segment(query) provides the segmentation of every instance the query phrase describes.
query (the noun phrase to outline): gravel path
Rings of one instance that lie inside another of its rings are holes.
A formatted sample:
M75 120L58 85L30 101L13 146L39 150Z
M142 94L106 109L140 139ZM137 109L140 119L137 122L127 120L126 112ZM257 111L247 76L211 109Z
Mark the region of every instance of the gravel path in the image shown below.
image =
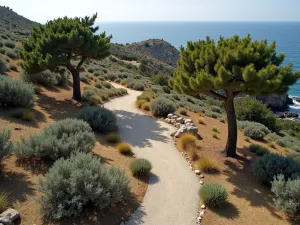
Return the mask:
M146 158L152 163L153 167L152 174L149 179L149 184L147 192L141 205L126 224L131 225L145 224L148 225L195 225L196 221L198 202L197 192L199 187L199 184L196 177L190 169L186 161L173 145L170 135L176 129L171 126L161 121L156 120L140 112L135 106L135 101L140 92L128 89L128 95L120 98L115 99L105 104L105 107L114 111L117 115L121 139L132 144L135 155L139 158ZM122 87L116 84L112 84L116 87Z

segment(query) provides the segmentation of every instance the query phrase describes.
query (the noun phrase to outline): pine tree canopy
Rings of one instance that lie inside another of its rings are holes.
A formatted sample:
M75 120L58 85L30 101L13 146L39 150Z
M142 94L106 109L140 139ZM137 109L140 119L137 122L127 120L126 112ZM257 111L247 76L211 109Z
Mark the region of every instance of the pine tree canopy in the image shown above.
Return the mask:
M64 66L71 70L79 69L85 60L89 58L94 59L103 59L109 55L110 43L112 36L106 36L105 32L99 35L95 34L99 27L93 27L98 14L93 15L95 16L82 18L70 18L66 17L48 21L45 25L41 25L33 28L29 39L23 42L23 49L21 52L21 56L24 60L23 67L26 72L31 73L36 73L46 69L55 70L60 66ZM80 60L78 64L74 65L76 60Z
M266 40L260 41L253 41L249 35L241 39L238 35L227 39L221 37L217 43L209 38L195 42L188 42L187 47L181 47L180 52L180 58L177 64L177 69L175 70L173 79L170 81L170 85L179 92L190 94L202 92L206 93L225 99L225 96L219 91L229 91L233 92L234 96L241 92L249 94L257 94L264 95L272 93L283 94L287 92L290 85L294 84L300 78L300 72L293 73L291 64L283 66L282 64L285 58L284 54L276 55L276 43L274 42L269 45Z

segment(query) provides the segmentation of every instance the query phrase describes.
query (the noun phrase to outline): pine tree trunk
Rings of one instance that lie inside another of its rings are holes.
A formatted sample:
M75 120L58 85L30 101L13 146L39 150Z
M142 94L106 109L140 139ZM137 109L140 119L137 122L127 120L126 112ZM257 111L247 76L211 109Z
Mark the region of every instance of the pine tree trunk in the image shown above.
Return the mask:
M75 70L72 72L73 82L73 99L77 101L81 101L81 96L80 81L79 71Z
M235 157L237 154L236 155L237 136L237 124L235 111L234 104L234 96L232 91L227 91L226 107L227 117L228 129L228 133L227 142L225 150L226 156L231 157Z

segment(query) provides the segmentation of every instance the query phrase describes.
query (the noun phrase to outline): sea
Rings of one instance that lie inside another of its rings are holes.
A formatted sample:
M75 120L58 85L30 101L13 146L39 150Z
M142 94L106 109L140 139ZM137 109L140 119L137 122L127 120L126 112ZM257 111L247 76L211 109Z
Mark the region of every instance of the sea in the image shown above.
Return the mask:
M177 48L181 46L186 46L188 41L195 41L200 39L204 39L208 36L216 40L221 36L226 37L230 37L236 34L243 36L250 34L254 40L262 40L266 39L270 42L276 41L278 53L284 52L286 56L284 63L285 64L293 63L293 70L295 71L300 70L300 22L104 22L102 23L98 23L101 31L105 31L113 36L112 42L117 43L124 43L122 44L137 42L149 39L162 39L170 43ZM300 79L295 85L291 86L288 93L290 97L300 97ZM290 106L289 111L300 113L300 103L294 100L295 104Z

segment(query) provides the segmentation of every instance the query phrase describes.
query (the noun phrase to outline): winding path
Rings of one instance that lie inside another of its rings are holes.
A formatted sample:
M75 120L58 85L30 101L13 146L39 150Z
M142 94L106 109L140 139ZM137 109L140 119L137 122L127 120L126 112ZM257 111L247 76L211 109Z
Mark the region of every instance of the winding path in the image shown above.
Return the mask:
M196 177L189 168L188 164L174 146L170 134L175 131L173 127L161 121L156 120L148 116L141 113L135 106L135 101L140 92L128 89L128 95L113 100L105 104L105 107L112 110L116 113L118 120L118 124L122 140L132 144L135 155L140 158L147 158L153 165L152 175L150 175L148 189L141 205L126 224L129 225L138 225L142 224L151 225L195 225L196 221L198 202L197 192L199 185ZM112 84L116 87L123 87L116 84Z

